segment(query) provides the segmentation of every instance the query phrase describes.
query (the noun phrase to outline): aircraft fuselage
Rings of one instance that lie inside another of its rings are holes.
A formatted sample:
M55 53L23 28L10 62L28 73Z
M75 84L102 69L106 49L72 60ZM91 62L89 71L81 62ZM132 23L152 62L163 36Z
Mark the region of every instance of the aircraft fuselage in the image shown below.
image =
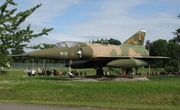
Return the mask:
M128 56L132 57L137 56L141 57L144 56L149 56L149 52L142 46L138 46L134 45L134 46L126 44L120 45L119 46L115 45L109 45L95 44L91 44L89 43L85 46L81 46L68 48L56 48L58 47L48 49L40 50L32 52L23 55L35 58L55 59L60 60L70 60L68 59L75 60L86 60L88 59L95 60L99 57L112 57L113 60L113 57L121 56L124 57Z

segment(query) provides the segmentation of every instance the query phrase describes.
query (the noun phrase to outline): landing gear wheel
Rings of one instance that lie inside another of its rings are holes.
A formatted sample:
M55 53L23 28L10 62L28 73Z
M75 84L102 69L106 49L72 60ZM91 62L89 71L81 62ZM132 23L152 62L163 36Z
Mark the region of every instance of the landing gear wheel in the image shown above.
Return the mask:
M97 68L96 73L98 76L103 76L103 69L101 68Z
M126 70L126 74L131 76L132 74L132 68L127 68Z

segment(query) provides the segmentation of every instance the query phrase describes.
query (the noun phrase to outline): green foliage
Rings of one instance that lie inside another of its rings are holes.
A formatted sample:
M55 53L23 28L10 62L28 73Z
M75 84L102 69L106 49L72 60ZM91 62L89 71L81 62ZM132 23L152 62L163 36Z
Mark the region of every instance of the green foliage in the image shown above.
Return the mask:
M154 60L153 65L155 65L160 68L165 67L165 70L168 71L173 72L178 71L178 59L180 56L180 44L176 42L172 39L167 42L166 40L160 39L159 40L152 42L147 41L146 44L146 48L150 50L150 55L153 56L164 56L172 58L171 60Z
M120 41L112 38L111 37L108 41L109 44L114 45L120 45L122 43Z
M173 38L174 41L178 43L180 43L180 28L178 28L178 30L177 28L175 32L173 32L176 37ZM176 17L178 17L179 20L180 18L180 14Z
M120 41L112 38L108 39L110 40L101 38L101 40L97 39L97 41L92 41L92 43L96 43L105 44L118 45L122 44L121 43Z
M179 43L180 43L180 28L179 28L174 32L173 32L176 37L174 37L174 39L172 40L174 40Z
M168 51L169 49L168 53L169 57L173 58L174 59L178 59L179 56L180 58L180 53L179 55L180 51L180 45L177 43L173 41L175 40L169 40L168 47Z
M52 30L54 28L45 29L47 28L41 29L43 30L39 33L34 33L33 29L32 31L30 23L25 29L20 29L20 24L24 22L26 19L28 17L37 9L43 4L39 4L32 8L23 12L16 12L17 8L9 10L7 5L11 5L15 6L18 4L12 1L14 0L6 0L6 2L0 6L0 51L1 49L0 58L1 56L0 64L1 64L0 66L6 66L4 62L9 62L7 56L10 52L14 53L17 50L21 50L17 52L23 52L22 50L27 44L25 43L30 42L30 39L38 37L44 35L48 35L48 32Z
M151 46L146 48L150 48L150 55L153 56L168 56L168 50L169 52L168 48L168 44L166 40L160 39L151 43L147 42L145 43L149 43L146 45ZM167 61L165 60L154 60L153 62L155 63L152 65L155 65L160 68L165 66L165 65Z
M168 54L168 45L166 40L160 39L159 40L152 42L150 49L151 49L150 54L150 55L154 56L158 55L156 56L167 56Z

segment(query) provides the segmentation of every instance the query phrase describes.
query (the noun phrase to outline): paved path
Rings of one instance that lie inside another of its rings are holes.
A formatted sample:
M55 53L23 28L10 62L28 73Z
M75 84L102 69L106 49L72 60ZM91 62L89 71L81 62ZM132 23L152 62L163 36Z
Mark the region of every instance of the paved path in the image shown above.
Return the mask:
M0 110L103 110L101 109L90 108L86 108L80 107L82 108L74 107L66 107L56 106L42 105L25 104L13 103L1 103L0 101Z

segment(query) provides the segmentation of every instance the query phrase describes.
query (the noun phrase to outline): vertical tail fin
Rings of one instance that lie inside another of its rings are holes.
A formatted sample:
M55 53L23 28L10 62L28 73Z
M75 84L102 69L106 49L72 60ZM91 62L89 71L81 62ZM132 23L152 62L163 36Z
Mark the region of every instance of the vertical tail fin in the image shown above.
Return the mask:
M145 34L146 36L146 30L140 29L142 30L140 30L128 39L122 44L126 44L137 45L141 45L140 46L144 44Z

